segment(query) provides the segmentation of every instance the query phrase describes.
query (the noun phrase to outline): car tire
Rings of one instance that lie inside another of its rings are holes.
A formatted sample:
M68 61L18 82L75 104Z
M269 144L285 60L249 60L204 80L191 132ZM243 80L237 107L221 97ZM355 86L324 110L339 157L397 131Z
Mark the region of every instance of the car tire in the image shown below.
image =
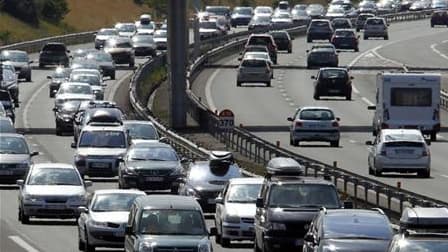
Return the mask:
M384 35L384 40L388 40L389 39L387 34L385 37Z
M59 128L58 124L56 124L55 133L57 136L61 136L62 135L62 131L60 127Z
M31 74L29 74L26 78L27 83L28 82L31 82L32 81Z
M116 79L115 72L110 76L111 80L115 80Z
M433 141L437 141L437 132L431 132L430 135L430 140Z
M81 251L84 249L85 245L85 243L81 240L80 233L78 236L78 250Z
M84 251L87 252L95 252L95 246L93 246L88 243L88 238L87 233L86 231L85 236Z
M356 28L356 32L360 32L360 29L358 28Z
M366 40L368 40L369 37L364 35L363 39Z
M382 172L380 171L375 167L373 171L373 175L379 177L382 175Z
M45 65L40 63L39 64L39 68L44 68Z
M330 146L333 147L339 147L339 140L335 140L337 141L330 141Z
M220 243L223 248L227 248L231 246L230 245L231 242L229 238L223 238L221 235Z
M271 87L271 81L267 81L269 82L266 82L266 86L269 87Z
M307 38L307 43L312 43L313 42L312 38L308 37Z
M241 87L241 82L237 82L236 86L237 84L237 87Z
M221 240L221 235L217 232L215 236L215 242L216 244L220 244ZM216 220L215 222L215 226L218 226L216 224Z
M431 28L434 28L434 24L432 22L431 24Z
M288 49L288 53L291 54L292 53L292 49Z
M178 193L179 186L178 188L178 186L174 186L173 188L172 186L170 190L171 194L177 195Z
M299 140L295 140L293 143L293 147L294 146L298 147L300 145L300 141Z
M313 96L314 99L316 100L320 100L320 97L317 93L316 91Z
M430 178L430 170L428 169L423 171L417 172L417 176L421 178Z
M346 100L351 100L351 95L352 97L351 93L350 93L346 95Z
M27 215L25 215L25 214L21 208L19 208L19 218L22 224L28 224L30 223L29 218L31 218Z

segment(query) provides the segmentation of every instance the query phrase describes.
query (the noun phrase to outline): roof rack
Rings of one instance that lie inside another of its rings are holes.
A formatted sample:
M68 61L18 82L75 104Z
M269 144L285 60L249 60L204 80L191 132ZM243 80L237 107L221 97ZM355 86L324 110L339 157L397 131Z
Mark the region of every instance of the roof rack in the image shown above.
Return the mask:
M444 207L421 207L409 208L409 207L404 210L400 219L400 231L403 232L407 231L408 229L413 230L423 230L427 233L429 229L437 233L441 232L446 233L448 232L448 208Z
M291 158L285 157L275 157L277 158L272 158L268 163L266 169L267 174L266 172L265 178L269 178L273 176L302 176L304 173L304 167L295 160Z

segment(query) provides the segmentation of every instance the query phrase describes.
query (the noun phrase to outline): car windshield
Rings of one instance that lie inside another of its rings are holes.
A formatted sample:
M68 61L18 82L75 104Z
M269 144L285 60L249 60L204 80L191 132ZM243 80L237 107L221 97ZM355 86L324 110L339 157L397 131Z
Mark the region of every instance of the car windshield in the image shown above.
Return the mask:
M229 9L225 8L213 7L206 7L206 11L210 13L212 13L220 16L224 16L228 14L229 14Z
M403 239L398 241L399 245L398 246L397 245L395 250L393 249L390 251L397 252L417 252L440 251L448 251L448 240L446 239L428 239L420 238L415 240L407 239Z
M6 113L0 111L0 133L15 133L16 131L10 119L8 118L3 117L2 113ZM0 110L2 107L3 106L0 106ZM0 149L0 153L1 155L1 151Z
M256 8L255 12L258 14L267 14L272 13L272 9L268 7L264 7L260 8Z
M166 147L146 147L144 148L133 148L129 151L128 156L128 160L132 161L143 160L164 161L178 161L178 157L176 153L172 148Z
M217 29L217 23L215 22L200 22L199 25L200 28L207 29Z
M328 216L323 219L323 235L325 239L337 239L372 238L390 240L393 234L390 224L384 216L368 214L357 213L352 215L336 215Z
M241 67L266 67L266 62L263 60L251 59L247 59L243 61L241 65L243 66Z
M314 21L316 22L312 22L310 27L311 29L316 28L314 29L321 28L329 28L329 22L325 21Z
M267 53L263 53L249 52L244 55L244 59L259 59L270 60L269 55Z
M328 13L344 13L344 9L341 7L332 7L334 8L329 8L328 11Z
M224 165L214 167L210 167L208 161L203 163L197 163L190 167L190 171L188 177L189 180L194 181L212 181L217 182L214 184L220 184L224 185L229 179L241 177L241 173L238 166L233 164L229 165L222 164Z
M274 32L270 34L272 35L274 39L288 39L288 34L285 32Z
M0 135L0 154L29 154L29 151L28 146L24 139L20 137L8 136L4 136Z
M269 207L274 208L278 207L281 208L305 208L309 207L316 208L324 207L329 208L340 208L337 192L332 186L321 184L313 184L301 183L299 184L275 184L273 185L269 195Z
M235 184L230 186L227 196L227 202L232 203L255 203L256 200L261 187L261 184Z
M367 25L384 25L384 23L382 19L368 19L366 22Z
M26 53L22 52L6 51L7 52L3 52L0 56L0 59L3 61L7 61L7 60L15 62L28 62L29 60L28 56Z
M130 124L126 124L126 127L129 132L129 136L134 139L138 139L157 140L158 138L158 134L156 130L153 126L149 124L139 123L128 123Z
M232 12L236 14L251 15L252 13L252 9L250 8L234 8L236 9Z
M135 25L131 24L123 24L119 26L118 26L117 30L120 32L135 32L136 28Z
M113 61L111 55L108 53L95 53L91 54L88 54L87 57L88 59L92 59L99 62L111 62Z
M125 140L125 136L123 132L119 131L111 131L105 130L103 131L83 131L80 138L79 143L79 147L86 147L107 148L126 148Z
M135 43L154 43L153 36L151 35L137 35L132 38L132 41Z
M118 34L117 30L113 29L104 29L106 30L101 30L96 34L99 35L118 35Z
M424 140L422 136L417 134L402 134L396 133L398 134L389 134L385 135L385 141L419 141L419 142Z
M96 195L93 201L92 205L91 210L95 212L106 212L123 211L128 212L130 209L135 199L142 195L131 193L117 193L115 194L112 193L108 194L100 194Z
M144 234L161 235L198 235L203 236L207 234L204 221L201 212L198 210L190 210L168 209L163 209L159 210L143 210L140 221L140 233Z
M308 110L303 110L299 113L298 118L298 119L305 120L334 120L334 115L332 111L324 109L306 109Z
M321 72L322 78L328 79L329 77L330 79L337 78L346 78L347 76L347 72L343 70L332 69L330 70L325 70Z
M44 168L40 169L33 169L28 179L27 185L67 185L78 186L82 185L80 178L74 169L60 168Z
M335 36L348 37L355 37L355 35L353 31L345 30L336 30L335 32ZM347 23L344 21L339 22L335 23L335 25L343 25Z
M100 83L100 79L96 75L92 75L76 74L71 77L70 81L78 82L87 83L94 86L98 86L102 83Z
M88 85L65 85L59 89L59 94L68 94L66 93L73 94L92 94L92 90L90 86Z

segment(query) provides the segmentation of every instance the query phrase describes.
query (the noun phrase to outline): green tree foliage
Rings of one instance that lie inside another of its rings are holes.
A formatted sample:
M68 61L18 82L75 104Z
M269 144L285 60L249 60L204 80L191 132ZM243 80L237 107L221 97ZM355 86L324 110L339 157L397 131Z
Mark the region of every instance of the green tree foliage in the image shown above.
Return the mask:
M41 16L45 19L51 22L55 23L59 23L69 11L68 6L66 0L40 0L40 8Z
M39 23L38 18L38 14L35 2L32 0L2 0L2 10L8 13L17 18L35 26L38 26Z
M144 1L152 10L152 14L153 18L157 19L161 19L166 17L167 16L168 6L168 0L144 0Z

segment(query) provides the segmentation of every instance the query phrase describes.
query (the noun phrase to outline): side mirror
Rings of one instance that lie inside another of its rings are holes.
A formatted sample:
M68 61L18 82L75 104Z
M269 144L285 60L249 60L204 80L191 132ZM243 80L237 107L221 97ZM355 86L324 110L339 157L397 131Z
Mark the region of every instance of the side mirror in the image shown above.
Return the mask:
M46 78L51 80L52 78L52 76L47 76Z
M30 155L31 157L39 155L39 152L35 151L31 152Z
M88 209L84 206L79 206L77 210L78 210L79 213L88 213Z
M338 117L336 117L336 121L338 121L339 123L340 119L339 117Z
M344 201L343 204L344 209L353 209L354 205L353 207L353 202L351 201Z
M425 139L425 141L428 146L431 145L431 140L429 139Z
M131 235L132 233L132 226L127 225L125 228L125 234L127 235Z
M59 111L58 110L55 106L52 110L55 112Z
M289 117L288 116L287 121L293 122L295 120L291 117Z
M376 110L376 106L368 106L367 109L370 110Z
M312 233L307 233L304 238L305 241L308 242L313 243L314 245L315 241L316 243L314 235L310 234Z
M16 184L21 187L24 185L24 180L20 179L18 180L16 180Z
M222 197L217 197L215 200L216 204L224 204L224 201Z
M353 80L354 78L354 76L350 76L350 79Z
M373 142L369 140L364 143L367 145L372 146L373 144Z
M31 60L27 63L31 64L34 63L34 62L35 61Z
M71 143L71 148L77 148L76 143L74 142Z
M256 207L259 208L263 207L263 198L257 198L256 203Z
M212 227L211 229L210 227L209 235L212 236L216 236L217 234L217 228L216 227Z
M93 182L89 180L88 180L84 181L85 188L86 187L92 187L93 186Z
M312 75L314 76L311 76L311 79L316 79L316 76Z

